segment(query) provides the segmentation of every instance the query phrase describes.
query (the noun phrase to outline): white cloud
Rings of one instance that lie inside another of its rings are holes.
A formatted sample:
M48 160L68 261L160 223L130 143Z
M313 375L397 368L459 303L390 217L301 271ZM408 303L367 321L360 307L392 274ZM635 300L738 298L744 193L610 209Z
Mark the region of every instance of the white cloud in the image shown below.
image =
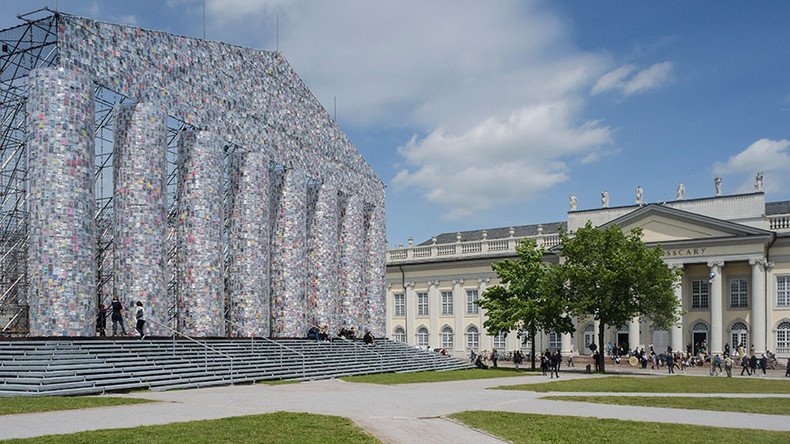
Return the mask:
M594 95L609 91L615 90L621 92L624 96L628 96L639 93L658 88L671 80L673 66L673 62L661 62L644 69L640 70L635 66L630 64L619 67L603 75L596 83L593 87L591 93Z
M783 189L787 184L787 171L790 171L790 140L773 140L764 138L756 141L739 153L731 157L725 162L716 162L713 167L714 173L721 176L726 175L737 175L741 180L737 192L748 192L753 191L753 183L755 174L760 171L764 172L765 192L777 192Z
M612 61L605 55L577 49L564 22L545 3L512 1L490 3L471 1L438 1L374 2L349 0L332 2L225 0L211 0L208 5L211 28L220 30L222 38L273 49L274 13L279 17L279 48L321 102L330 108L336 95L339 121L345 125L405 128L419 134L398 150L405 161L393 181L397 189L415 189L429 201L450 209L447 216L458 217L483 208L528 199L537 191L544 190L568 179L570 164L592 162L612 153L610 128L584 115L589 94L618 88L625 96L657 87L668 79L673 65L667 61L642 70L630 65L611 71ZM244 41L246 32L257 26L262 41Z

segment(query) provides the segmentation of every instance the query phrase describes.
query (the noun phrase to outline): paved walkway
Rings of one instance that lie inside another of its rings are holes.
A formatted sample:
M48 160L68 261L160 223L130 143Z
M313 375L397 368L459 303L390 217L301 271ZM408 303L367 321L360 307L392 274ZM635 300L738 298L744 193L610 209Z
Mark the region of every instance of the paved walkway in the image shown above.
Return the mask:
M116 396L152 399L161 403L41 413L0 416L0 438L32 437L114 427L118 428L284 411L304 412L346 416L386 443L496 443L501 441L443 417L452 413L469 409L581 416L769 430L790 431L790 421L777 419L775 415L748 414L731 412L718 412L714 415L704 411L579 403L575 402L542 400L537 398L553 393L492 390L486 388L502 385L545 382L550 379L540 376L519 377L390 386L370 384L348 383L338 380L328 380L273 386L264 385L223 387L167 392L140 392ZM592 378L600 376L564 373L562 379Z

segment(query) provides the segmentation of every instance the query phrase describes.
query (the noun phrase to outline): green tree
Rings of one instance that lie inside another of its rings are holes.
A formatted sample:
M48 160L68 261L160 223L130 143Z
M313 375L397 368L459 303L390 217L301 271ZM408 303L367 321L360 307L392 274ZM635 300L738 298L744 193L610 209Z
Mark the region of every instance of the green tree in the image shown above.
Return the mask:
M567 305L562 298L563 277L557 268L543 261L544 249L537 247L535 239L525 239L516 246L517 260L503 260L492 265L502 285L490 286L476 303L487 311L487 319L484 323L486 330L493 334L517 329L526 333L532 344L531 357L531 367L535 369L535 335L540 330L567 333L573 332L574 326L571 317L567 314Z
M591 316L599 322L598 341L599 351L603 348L605 326L619 327L637 316L648 317L657 327L668 328L678 321L679 302L673 292L681 271L668 267L662 259L662 248L648 248L642 240L642 230L637 228L625 235L619 227L614 225L604 228L594 228L589 221L584 227L576 231L572 237L564 232L560 233L563 261L562 270L565 281L563 288L571 314L581 317ZM599 357L600 371L605 372L603 352Z

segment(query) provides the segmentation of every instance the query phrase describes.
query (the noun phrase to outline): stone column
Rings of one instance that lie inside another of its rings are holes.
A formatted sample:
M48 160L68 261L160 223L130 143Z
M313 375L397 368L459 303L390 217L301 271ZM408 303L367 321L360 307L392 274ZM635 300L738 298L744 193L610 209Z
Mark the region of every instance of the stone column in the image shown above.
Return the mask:
M414 282L406 282L405 296L406 310L406 325L405 325L407 341L410 345L416 345L416 333L418 326L416 323L416 297L414 289Z
M478 311L479 315L477 324L480 332L480 350L491 350L493 347L493 332L487 332L483 324L486 315L485 311L482 307L478 307ZM490 281L490 277L478 278L478 299L482 297L487 288L487 286Z
M463 287L464 279L457 279L452 281L453 287L453 293L455 324L454 330L459 340L455 342L455 352L466 352L466 340L463 322L465 310L465 295L462 285Z
M752 343L758 356L765 352L767 347L766 338L767 325L766 324L766 302L767 298L765 285L766 261L763 257L758 259L752 259L748 262L752 265L751 282L751 321L750 326Z
M638 316L631 319L628 325L628 335L629 347L631 351L640 344L640 320Z
M177 200L178 204L177 238L178 242L177 271L179 318L180 330L189 336L223 336L225 331L224 312L224 286L222 273L223 259L222 231L223 227L223 152L224 140L216 134L204 131L185 131L180 138Z
M132 306L137 300L144 303L147 320L146 329L148 334L169 335L170 331L165 328L169 318L168 311L170 303L167 297L167 283L165 275L167 220L167 141L166 112L157 104L151 102L116 106L114 110L115 121L113 166L114 174L114 198L113 203L114 251L113 255L114 281L114 293L125 306Z
M362 303L362 278L365 254L364 249L363 216L363 202L361 196L355 194L348 196L344 210L341 214L340 241L340 264L342 312L342 320L347 328L355 327L359 329L364 327L361 323L363 318L362 313L365 309Z
M438 302L439 298L438 281L428 281L428 285L429 323L430 323L429 327L432 337L433 335L436 339L435 343L437 347L441 347L441 335L440 328L443 327L438 324L438 319L440 311L440 306Z
M339 297L338 274L338 243L339 223L338 190L333 184L323 183L318 190L314 222L311 231L313 238L309 240L313 253L309 260L310 264L311 282L308 286L308 298L314 306L314 316L316 324L320 326L326 325L330 333L335 334L341 327L341 305Z
M561 353L566 356L573 351L572 342L572 337L570 333L562 333L561 336ZM520 343L519 346L520 348Z
M27 134L29 193L28 197L29 223L29 254L27 266L29 317L29 331L31 336L94 336L96 316L95 250L96 246L94 178L94 115L93 82L87 75L61 68L43 68L30 71L28 77Z
M368 214L368 227L365 240L366 268L364 279L366 287L366 301L368 325L374 337L382 337L387 336L385 325L386 314L385 307L385 295L384 286L386 279L386 218L383 202L369 208Z
M674 294L679 304L677 312L679 317L678 322L671 327L671 344L673 351L684 351L685 349L683 341L683 320L682 316L683 310L682 302L683 290L683 277L681 276L674 289ZM683 267L681 264L679 268Z
M711 261L707 263L710 268L711 277L710 282L710 293L711 325L709 343L709 353L714 354L721 354L723 350L722 342L723 336L722 326L723 306L723 280L721 275L724 264L724 261Z
M270 336L269 253L270 226L269 201L269 160L263 152L257 151L235 152L231 158L229 203L228 208L230 226L228 244L229 269L228 278L228 287L230 303L230 318L233 323L227 327L233 336Z
M284 175L280 200L275 217L271 262L272 271L271 284L271 328L273 337L303 337L307 331L305 319L306 303L306 278L307 272L306 249L306 210L307 188L306 177L302 171L287 168Z

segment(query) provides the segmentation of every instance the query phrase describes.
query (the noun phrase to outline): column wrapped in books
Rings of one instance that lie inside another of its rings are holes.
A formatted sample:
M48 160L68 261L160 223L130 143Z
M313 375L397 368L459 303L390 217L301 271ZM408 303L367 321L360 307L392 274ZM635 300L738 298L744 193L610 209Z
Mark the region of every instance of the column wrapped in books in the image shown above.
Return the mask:
M230 190L229 215L230 227L228 244L229 252L228 287L231 305L229 330L233 336L270 336L269 257L270 220L269 207L269 161L265 153L258 151L241 151L231 155L230 168Z
M30 336L95 336L96 308L95 256L94 141L94 116L93 81L84 74L61 68L54 69L46 68L31 71L28 78L27 123L28 130L29 224L28 292Z
M179 163L177 196L178 204L177 237L177 293L179 308L179 324L182 331L190 336L224 336L224 285L222 273L223 257L222 233L223 213L223 153L224 141L218 135L205 131L184 131L179 142Z
M169 307L165 274L167 219L167 141L166 114L157 103L137 103L129 105L120 105L115 107L114 156L113 160L114 176L114 198L113 202L114 228L114 244L113 265L114 293L126 307L130 307L129 314L134 313L133 306L139 300L145 305L147 319L146 334L165 335L171 333L162 326L167 325Z

